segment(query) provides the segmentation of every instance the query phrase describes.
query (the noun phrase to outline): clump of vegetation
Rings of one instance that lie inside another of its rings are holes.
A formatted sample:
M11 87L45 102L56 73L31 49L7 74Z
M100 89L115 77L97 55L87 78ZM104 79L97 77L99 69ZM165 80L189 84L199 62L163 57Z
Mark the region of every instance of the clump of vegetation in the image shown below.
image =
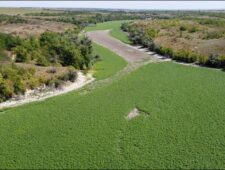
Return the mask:
M202 19L198 20L199 23L203 25L220 26L224 26L225 24L224 20L222 19L215 19L209 18L207 19Z
M34 61L38 65L43 66L47 66L51 64L55 64L59 63L64 66L73 66L78 69L86 69L90 67L91 60L93 59L91 41L87 37L79 38L77 34L77 30L70 30L64 33L46 32L42 34L38 37L33 37L26 39L21 39L18 44L13 50L16 55L16 62L27 62Z
M37 81L37 78L34 77L35 70L31 68L27 69L20 67L19 67L14 64L5 64L1 66L0 71L0 102L1 102L10 98L14 95L19 94L24 94L25 90L32 87L32 88L39 84L34 85L33 82ZM31 85L30 83L31 81Z
M13 50L11 49L21 44L21 39L17 36L15 37L9 34L1 33L0 34L0 48L8 50Z

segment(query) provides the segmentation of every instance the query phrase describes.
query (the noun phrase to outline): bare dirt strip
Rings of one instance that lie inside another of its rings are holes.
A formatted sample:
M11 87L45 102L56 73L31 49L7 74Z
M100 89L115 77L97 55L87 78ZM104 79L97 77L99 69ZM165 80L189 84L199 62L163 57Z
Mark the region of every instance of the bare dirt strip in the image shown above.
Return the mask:
M87 35L90 39L98 44L102 45L104 47L109 49L125 59L127 61L130 63L146 61L146 60L153 59L157 60L158 58L152 55L147 54L145 51L139 50L139 49L135 47L124 43L110 36L109 32L111 31L109 30L100 30L96 31L91 31L86 33Z
M84 89L79 92L81 94L85 94L89 92L93 89L94 89L110 84L115 81L120 79L126 75L132 72L142 66L151 63L152 63L168 61L170 60L153 52L151 52L146 49L139 46L132 46L124 43L114 38L109 34L111 30L99 30L97 31L91 31L86 33L86 34L91 40L100 45L110 50L126 60L129 63L126 67L119 71L115 74L105 79L96 81L90 84Z

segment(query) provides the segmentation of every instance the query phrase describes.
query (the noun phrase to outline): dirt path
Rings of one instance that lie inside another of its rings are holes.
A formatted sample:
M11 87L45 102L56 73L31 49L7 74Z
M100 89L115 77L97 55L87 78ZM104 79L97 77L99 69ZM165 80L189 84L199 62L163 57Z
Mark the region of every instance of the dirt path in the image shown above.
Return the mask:
M104 47L109 49L125 59L127 62L131 63L138 62L142 62L148 60L153 60L158 61L156 60L160 59L155 56L149 54L142 50L139 50L138 47L135 47L124 43L110 36L109 32L111 31L109 30L102 30L98 31L91 31L86 33L87 35L90 39L98 44L102 45Z
M85 94L90 91L97 88L107 85L108 85L115 81L120 79L126 75L132 72L142 66L151 63L161 62L168 61L168 60L159 55L156 54L152 52L150 52L146 49L142 48L139 46L132 46L124 43L110 36L109 32L111 31L109 30L102 30L98 31L91 31L86 33L86 34L91 40L100 45L104 47L109 49L117 54L128 62L128 65L124 68L112 76L105 79L96 81L88 85L82 90L78 93L83 94Z

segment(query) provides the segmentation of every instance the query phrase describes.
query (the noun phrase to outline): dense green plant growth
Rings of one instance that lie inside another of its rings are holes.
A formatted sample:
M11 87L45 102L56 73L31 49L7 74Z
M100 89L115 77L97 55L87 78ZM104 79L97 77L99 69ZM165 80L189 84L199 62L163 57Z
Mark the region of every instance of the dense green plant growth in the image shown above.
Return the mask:
M0 111L0 140L0 155L0 168L5 169L19 168L23 169L102 169L106 168L111 169L202 169L225 169L224 123L225 119L224 115L225 77L223 72L205 68L198 68L180 65L173 63L165 62L147 65L121 79L108 85L88 91L83 90L55 97L41 102L37 102L6 110ZM144 111L137 117L129 121L125 118L135 106Z
M10 98L14 95L17 94L22 94L25 92L26 88L33 88L34 84L32 83L38 80L34 77L35 70L33 69L27 69L20 67L19 67L14 64L5 64L0 66L0 102L1 102Z
M94 53L97 54L96 57L97 62L95 63L93 67L95 79L103 79L111 76L115 74L126 66L126 61L119 56L108 49L94 43L93 45Z
M85 69L89 68L92 60L92 50L91 41L87 37L79 38L76 30L72 31L69 31L62 33L46 32L37 37L33 37L26 39L21 39L21 44L14 48L14 52L16 55L16 62L26 62L35 61L37 65L44 66L51 64L56 64L58 63L64 66L69 66L69 65L73 66L78 69Z

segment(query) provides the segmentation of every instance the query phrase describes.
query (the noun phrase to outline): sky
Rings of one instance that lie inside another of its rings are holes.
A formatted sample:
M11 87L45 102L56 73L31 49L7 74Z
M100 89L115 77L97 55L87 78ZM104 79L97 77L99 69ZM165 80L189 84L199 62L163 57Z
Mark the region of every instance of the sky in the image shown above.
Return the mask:
M0 1L0 7L44 7L51 8L49 7L56 8L101 8L122 9L167 9L171 10L176 9L189 9L187 10L196 9L194 10L203 9L225 9L225 1Z

